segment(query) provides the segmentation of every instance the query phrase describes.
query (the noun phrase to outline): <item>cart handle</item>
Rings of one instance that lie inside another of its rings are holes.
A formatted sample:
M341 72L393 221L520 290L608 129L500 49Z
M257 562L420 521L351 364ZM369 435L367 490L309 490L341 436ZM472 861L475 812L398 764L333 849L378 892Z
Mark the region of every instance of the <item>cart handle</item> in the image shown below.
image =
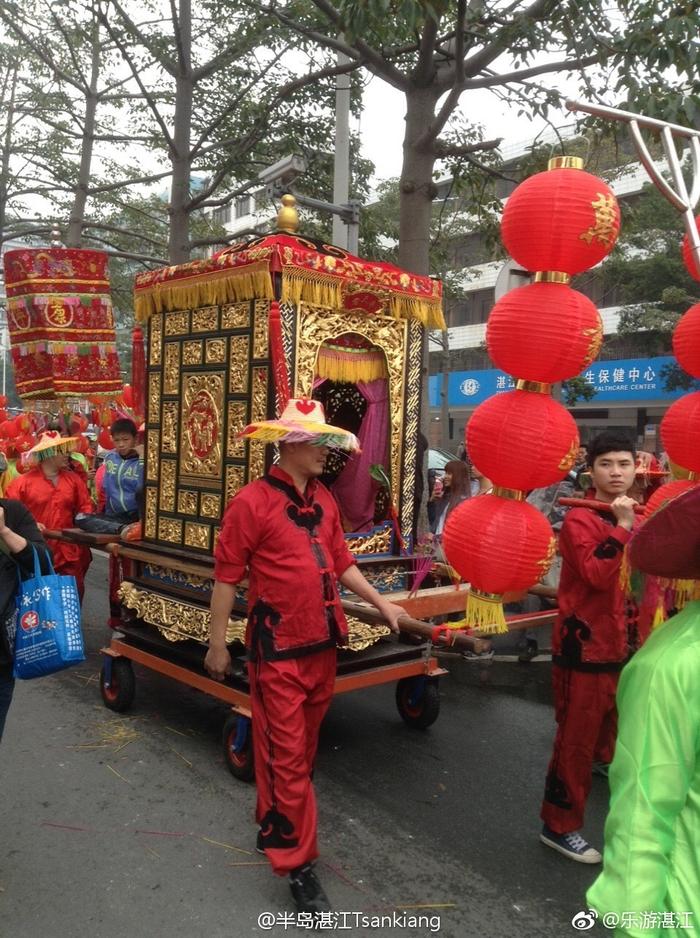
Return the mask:
M594 499L569 497L560 497L557 504L567 507L582 507L591 510L595 510L613 513L611 504ZM641 515L645 513L645 507L637 503L634 508L635 514Z
M486 638L467 635L460 629L450 629L448 635L443 632L436 635L436 627L422 620L415 619L406 614L399 617L398 624L401 631L427 639L431 639L434 644L445 645L454 645L467 648L478 654L490 649L490 641ZM342 600L342 606L345 612L370 624L384 624L385 620L379 612L372 608L358 603Z

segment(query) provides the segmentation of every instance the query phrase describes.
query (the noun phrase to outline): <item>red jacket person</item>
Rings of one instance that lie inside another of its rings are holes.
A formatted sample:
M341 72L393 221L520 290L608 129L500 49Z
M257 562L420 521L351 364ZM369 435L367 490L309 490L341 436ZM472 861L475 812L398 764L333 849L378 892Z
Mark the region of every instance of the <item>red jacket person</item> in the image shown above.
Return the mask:
M322 405L316 401L291 399L280 419L247 426L241 435L280 445L280 460L264 478L248 484L228 503L215 553L215 582L211 603L211 634L205 665L213 677L222 681L232 666L224 638L235 595L235 584L248 575L248 619L246 636L257 788L256 818L260 827L258 842L278 875L287 875L298 910L317 913L331 908L311 865L318 855L316 802L311 778L321 722L331 701L336 673L336 646L347 642L347 625L338 594L337 581L376 607L395 631L403 609L386 601L363 577L346 547L336 502L319 480L330 446L357 449L357 439L347 431L326 424Z
M635 452L632 443L611 434L602 434L589 444L587 456L596 499L610 504L610 513L583 508L571 508L562 525L559 542L562 566L558 597L559 612L552 634L553 669L552 673L557 731L547 775L541 813L544 824L539 840L571 859L585 863L599 863L602 857L580 834L595 761L607 766L612 759L617 725L615 698L620 671L638 645L635 605L627 600L620 580L623 552L633 527L635 501L626 495L635 478Z

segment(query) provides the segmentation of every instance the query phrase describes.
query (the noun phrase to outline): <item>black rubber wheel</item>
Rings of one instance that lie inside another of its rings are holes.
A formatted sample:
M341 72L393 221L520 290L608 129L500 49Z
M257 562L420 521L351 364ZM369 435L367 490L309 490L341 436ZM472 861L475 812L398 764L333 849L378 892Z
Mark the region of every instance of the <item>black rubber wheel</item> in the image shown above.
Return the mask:
M424 729L432 725L438 717L440 709L440 699L437 679L416 678L403 678L397 683L396 692L396 702L399 713L403 720L410 726L415 728Z
M114 658L111 663L111 675L109 687L106 683L106 672L104 664L100 674L100 688L103 701L106 707L116 712L125 712L132 706L135 695L136 683L132 665L130 660L126 658Z
M230 772L239 780L249 782L254 779L254 763L250 720L233 713L226 720L223 727L222 740L226 764ZM241 721L245 719L247 726L240 725Z

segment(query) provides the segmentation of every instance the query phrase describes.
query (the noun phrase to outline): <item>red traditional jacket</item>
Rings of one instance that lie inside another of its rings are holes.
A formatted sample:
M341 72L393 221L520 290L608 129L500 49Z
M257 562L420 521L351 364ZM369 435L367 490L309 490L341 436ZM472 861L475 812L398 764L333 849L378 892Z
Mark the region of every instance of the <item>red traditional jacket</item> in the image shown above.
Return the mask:
M246 643L251 659L273 660L297 657L347 643L347 623L340 603L336 580L356 561L346 546L336 503L327 489L316 480L309 481L303 497L287 473L274 465L264 478L246 485L227 506L215 553L215 579L235 585L248 574L248 617Z
M79 513L90 513L94 511L94 506L86 485L78 473L65 469L60 470L57 476L55 485L47 479L40 467L36 467L13 480L6 492L6 497L20 500L39 523L49 529L58 530L74 526L75 515ZM51 539L46 539L53 555L55 569L60 572L66 564L73 564L80 561L86 569L90 561L90 551L85 546Z
M618 525L613 515L584 508L573 508L567 513L560 532L559 543L562 565L558 596L559 611L552 634L553 662L561 666L589 671L620 670L639 644L636 626L637 608L626 596L619 580L624 548L632 533Z

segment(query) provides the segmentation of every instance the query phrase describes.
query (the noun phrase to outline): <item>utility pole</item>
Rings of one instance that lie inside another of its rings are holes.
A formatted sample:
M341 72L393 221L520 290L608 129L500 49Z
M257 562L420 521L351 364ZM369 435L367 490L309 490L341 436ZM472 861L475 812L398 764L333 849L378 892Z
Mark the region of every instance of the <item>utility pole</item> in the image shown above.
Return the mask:
M349 74L339 74L336 78L336 126L334 160L334 179L333 202L337 205L346 205L349 199L350 181L350 134L349 129L351 80ZM333 215L332 239L334 244L356 254L358 249L359 224L354 221L348 221L337 215ZM337 52L337 66L344 66L350 59L341 52Z

